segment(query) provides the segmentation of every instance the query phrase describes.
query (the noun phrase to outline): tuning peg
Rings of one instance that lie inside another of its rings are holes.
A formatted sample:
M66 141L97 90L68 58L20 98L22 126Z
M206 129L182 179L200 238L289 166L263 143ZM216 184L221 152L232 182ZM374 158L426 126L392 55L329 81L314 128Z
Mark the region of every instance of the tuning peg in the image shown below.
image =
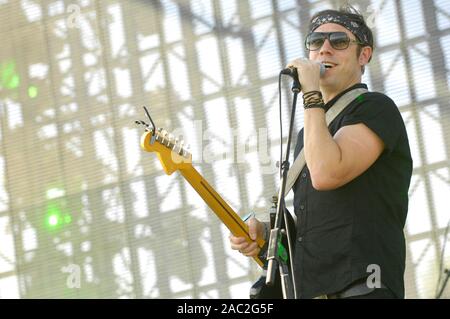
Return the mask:
M184 149L185 153L184 151L184 156L187 156L190 152L191 146L192 145L188 144L187 145Z
M161 134L162 130L162 128L157 128L155 134L157 142L158 140L159 142L162 138Z
M177 153L180 155L183 155L184 149L184 140L182 140L179 144L179 149Z
M189 153L190 148L190 144L187 144L186 147L183 148L183 156L187 157L190 152Z
M164 129L161 129L159 133L160 139L160 143L163 144L165 143L165 141L167 133Z
M178 153L178 150L177 152L176 148L179 147L179 140L177 139L175 139L174 144L172 150L176 153Z
M174 137L173 135L169 133L168 136L168 141L166 146L170 148L170 147L174 145Z

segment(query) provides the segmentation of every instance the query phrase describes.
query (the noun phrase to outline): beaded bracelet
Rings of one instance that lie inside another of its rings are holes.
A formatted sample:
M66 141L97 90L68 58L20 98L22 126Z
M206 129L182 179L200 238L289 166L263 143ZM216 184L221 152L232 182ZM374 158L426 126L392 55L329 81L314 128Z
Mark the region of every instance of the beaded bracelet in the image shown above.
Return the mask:
M324 104L321 92L319 91L311 91L303 94L304 107L305 109L314 108L320 108L324 109Z
M323 100L322 95L320 91L312 91L304 94L303 97L304 104L307 104L313 102L318 102Z
M304 109L321 108L325 110L324 103L322 102L318 102L320 103L314 103L304 104Z
M304 100L309 98L310 97L314 95L318 95L321 99L322 97L322 93L319 91L308 91L310 92L306 92L303 94L303 98Z

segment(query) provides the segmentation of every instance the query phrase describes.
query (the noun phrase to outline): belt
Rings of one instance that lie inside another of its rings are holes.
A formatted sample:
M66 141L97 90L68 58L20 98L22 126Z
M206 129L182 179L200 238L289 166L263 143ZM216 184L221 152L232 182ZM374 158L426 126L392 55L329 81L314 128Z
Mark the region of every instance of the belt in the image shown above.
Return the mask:
M362 281L364 282L359 282L351 285L347 288L339 292L332 294L326 294L320 295L312 299L340 299L347 298L355 296L359 296L368 294L374 291L377 288L369 288L367 285L366 280ZM382 282L380 288L387 288Z

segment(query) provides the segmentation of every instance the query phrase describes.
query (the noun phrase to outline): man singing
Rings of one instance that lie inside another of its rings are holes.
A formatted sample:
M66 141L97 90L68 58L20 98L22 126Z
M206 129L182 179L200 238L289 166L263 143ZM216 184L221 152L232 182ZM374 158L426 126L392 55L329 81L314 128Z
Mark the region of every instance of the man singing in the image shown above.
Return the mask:
M303 93L304 111L304 127L298 134L294 157L303 149L306 163L294 185L294 210L297 218L293 251L293 260L298 298L404 298L405 240L403 230L408 210L408 190L412 173L412 162L406 129L400 113L395 103L383 93L369 92L360 95L346 106L340 114L327 126L325 115L345 93L360 88L368 88L361 81L365 66L371 59L374 47L372 33L359 13L353 8L349 6L339 9L320 11L311 20L305 43L310 59L297 59L286 65L297 69ZM247 256L255 256L261 253L255 242L247 243L244 238L230 236L231 248ZM253 218L248 221L251 237L262 236L267 240L267 224ZM325 73L320 77L320 62L326 67Z

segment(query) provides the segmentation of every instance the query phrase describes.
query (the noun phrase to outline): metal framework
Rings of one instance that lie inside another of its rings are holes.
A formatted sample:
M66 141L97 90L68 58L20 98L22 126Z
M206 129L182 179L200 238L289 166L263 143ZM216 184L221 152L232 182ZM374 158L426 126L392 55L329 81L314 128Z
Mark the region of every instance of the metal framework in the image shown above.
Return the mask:
M165 176L154 156L143 153L138 147L140 131L133 122L142 117L141 105L148 105L159 127L184 128L185 140L201 139L204 131L211 132L213 143L224 149L236 148L234 137L218 129L220 123L231 130L243 127L269 128L270 157L278 159L278 121L266 115L277 106L277 73L291 58L305 54L301 41L295 53L289 49L293 39L303 39L311 14L320 8L337 6L344 1L318 0L150 0L121 1L117 0L41 1L10 1L0 4L1 41L0 64L3 74L0 84L0 167L0 227L8 241L0 249L0 298L5 296L6 279L10 288L17 279L18 297L109 298L222 298L245 297L250 284L258 275L256 267L249 260L229 251L225 229L180 176ZM411 212L422 196L426 205L425 215L410 214L406 231L408 246L406 280L406 297L433 298L447 213L442 209L443 193L450 194L450 86L449 67L450 32L450 6L445 1L355 0L353 4L360 8L377 7L382 14L389 10L392 23L398 25L398 33L389 44L377 46L366 77L373 91L387 92L391 77L402 82L408 103L399 104L414 150L414 174L410 192ZM243 211L255 206L268 207L277 183L276 174L262 174L259 181L248 180L249 173L257 163L236 163L221 159L221 152L214 151L217 160L195 164L208 181L224 192L232 206ZM45 227L46 215L55 207L69 215L60 229ZM408 35L408 11L423 14L424 30L418 35ZM442 140L440 160L430 161L429 141L438 138ZM72 272L66 269L80 269L80 287L70 286ZM422 83L417 74L424 70L430 70L433 83ZM430 125L425 119L432 118L434 131L442 132L442 136L429 136ZM425 84L435 90L424 97L417 94ZM241 109L253 115L251 122L242 122ZM195 133L189 129L197 121L201 121L203 131ZM70 15L69 5L76 2L80 15ZM284 84L285 105L289 105L289 83ZM11 68L11 60L20 83L14 86ZM374 27L375 39L389 37ZM265 76L269 63L275 63L272 76ZM414 225L428 219L429 229ZM424 65L414 64L415 56L423 57ZM255 183L262 190L254 200ZM30 87L38 88L39 94L32 96ZM69 20L77 22L79 27L70 27ZM437 192L436 179L444 189ZM303 125L300 114L296 130ZM411 2L419 3L419 7L409 8ZM256 154L254 144L249 147Z

